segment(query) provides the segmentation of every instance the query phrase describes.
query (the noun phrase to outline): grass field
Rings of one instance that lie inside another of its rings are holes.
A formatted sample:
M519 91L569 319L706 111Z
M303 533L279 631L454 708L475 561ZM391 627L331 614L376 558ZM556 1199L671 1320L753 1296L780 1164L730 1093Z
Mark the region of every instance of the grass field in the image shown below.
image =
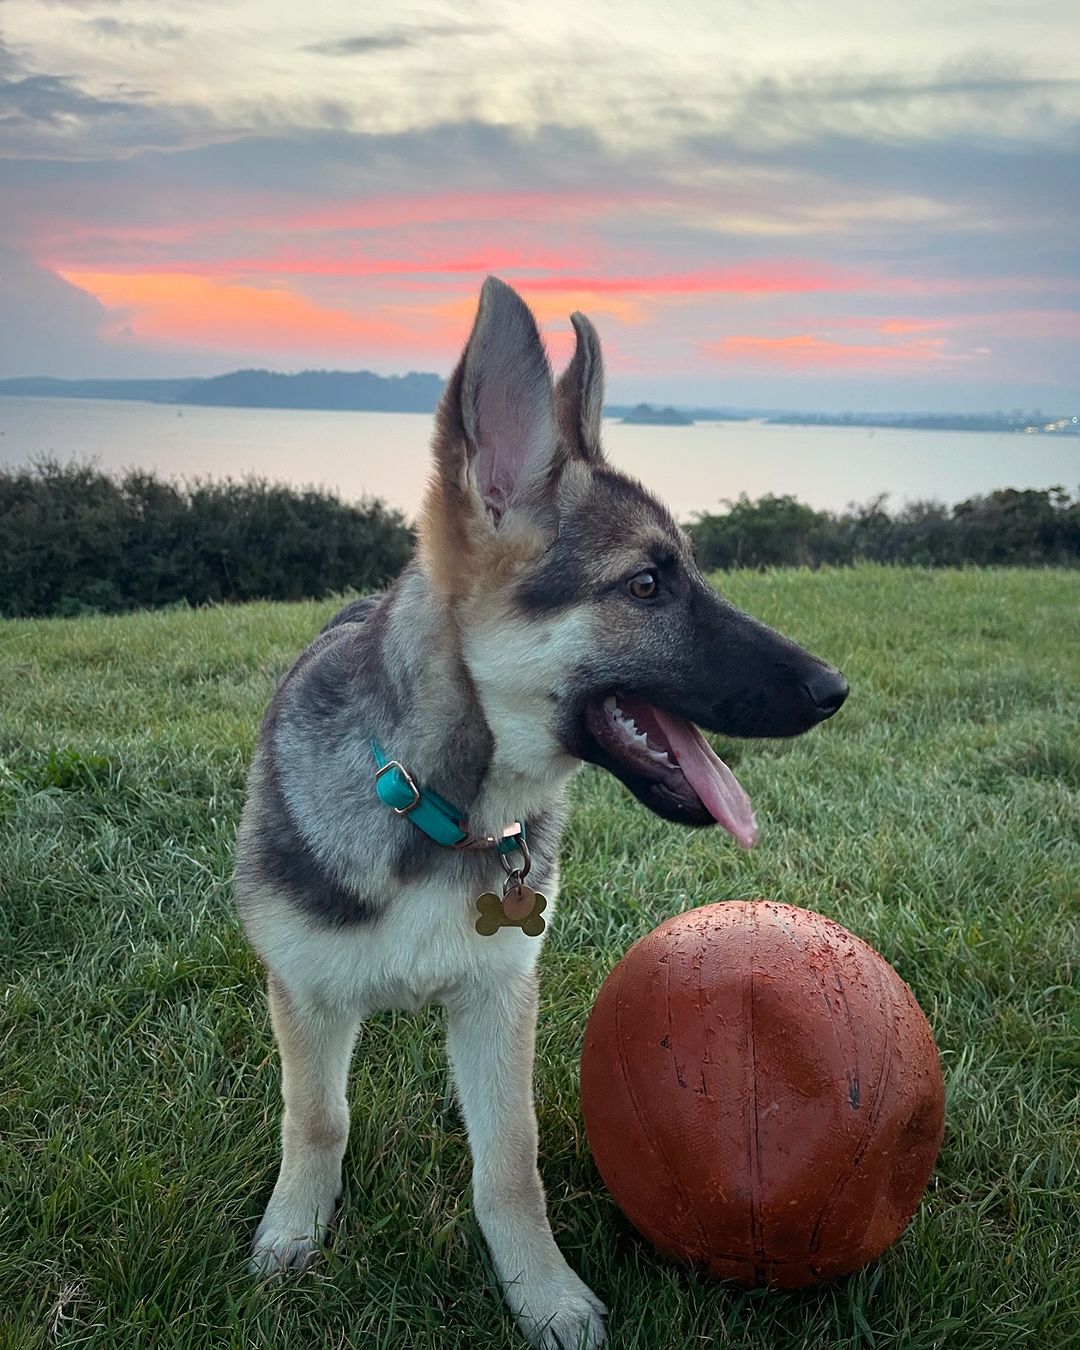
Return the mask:
M589 769L575 780L560 914L544 953L537 1089L542 1158L554 1229L571 1262L608 1303L614 1350L719 1346L775 1350L1061 1348L1080 1344L1080 1245L1076 1161L1080 1042L1075 978L1080 944L1080 572L860 570L741 574L719 579L729 596L844 668L853 692L840 716L802 740L730 747L763 825L760 846L745 856L717 832L686 833L647 814L611 779ZM310 1276L260 1290L244 1274L248 1246L277 1167L278 1073L259 975L229 906L231 848L254 730L274 679L333 607L313 604L0 624L0 918L3 1002L0 1027L0 1347L384 1347L388 1350L490 1350L515 1344L468 1202L468 1154L443 1067L441 1013L376 1017L364 1031L354 1064L344 1214L333 1246ZM575 1074L583 1024L601 980L630 943L672 912L719 899L763 894L827 913L876 946L910 983L935 1029L947 1082L948 1126L938 1171L909 1231L877 1264L840 1284L800 1294L742 1293L662 1260L622 1221L595 1174L581 1125Z

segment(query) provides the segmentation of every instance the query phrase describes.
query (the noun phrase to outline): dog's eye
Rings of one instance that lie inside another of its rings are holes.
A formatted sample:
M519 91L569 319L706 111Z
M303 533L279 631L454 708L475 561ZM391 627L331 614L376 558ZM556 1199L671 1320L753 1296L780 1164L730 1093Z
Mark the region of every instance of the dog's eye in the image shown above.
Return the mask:
M656 575L650 571L643 571L629 580L628 587L631 593L635 598L644 600L654 598L658 592L659 584Z

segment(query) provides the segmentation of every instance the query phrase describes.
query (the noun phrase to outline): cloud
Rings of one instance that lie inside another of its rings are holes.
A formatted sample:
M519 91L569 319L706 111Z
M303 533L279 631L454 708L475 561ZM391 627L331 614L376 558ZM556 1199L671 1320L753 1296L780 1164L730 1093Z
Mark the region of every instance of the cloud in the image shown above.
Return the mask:
M449 324L436 310L423 315L414 310L408 321L383 313L353 313L339 306L321 305L281 282L261 285L171 273L67 273L64 280L95 298L109 315L102 331L107 338L135 338L167 347L195 347L208 351L258 350L279 355L303 349L315 356L333 355L337 359L356 360L373 348L388 347L400 353L426 347L427 352L457 337L458 324Z
M0 79L5 79L16 74L20 69L20 65L6 43L0 37Z
M590 278L570 275L543 277L530 282L533 290L552 290L569 293L587 289L596 293L613 293L672 296L694 296L716 294L750 295L853 291L866 288L868 280L865 276L815 264L780 259L768 265L749 266L681 272L660 272L634 276L602 275Z
M837 134L872 144L916 143L964 138L984 145L991 136L1002 141L1065 144L1080 118L1080 79L1034 72L1016 61L972 60L965 63L942 63L935 72L906 75L887 68L856 73L828 65L795 73L742 82L725 130L732 141L763 149L778 145L801 145Z
M33 0L36 6L51 8L63 8L81 10L101 10L105 4L114 9L125 9L132 7L144 9L157 4L159 0ZM185 0L185 7L201 6L206 7L220 3L220 0Z
M581 248L565 253L538 243L524 247L492 242L477 246L473 253L447 251L438 239L421 241L412 249L412 239L399 240L395 250L393 238L379 239L377 248L349 245L334 249L322 245L294 246L267 254L252 250L245 254L205 258L179 257L169 261L166 269L178 275L245 277L260 276L315 278L381 279L418 283L411 289L421 289L430 284L443 286L457 277L468 277L468 284L492 271L518 275L564 273L584 256ZM110 232L93 234L85 241L70 245L68 255L52 259L63 270L70 270L80 253L91 253L109 264L107 271L116 274L145 271L148 252L152 257L162 251L143 247L147 237L138 230L120 233L118 238ZM167 243L176 237L169 228L155 233ZM280 233L288 234L287 220L280 221ZM115 248L103 247L110 238L117 238ZM179 226L181 243L188 232Z
M100 181L154 183L156 191L214 189L224 200L238 193L287 194L305 202L314 217L324 201L349 202L355 215L362 210L365 197L456 195L462 200L508 191L530 194L537 208L546 192L560 186L595 198L610 190L627 191L657 180L657 166L649 159L613 161L592 133L545 126L527 132L517 127L465 122L400 133L305 128L269 129L277 113L263 109L268 125L255 131L250 123L227 126L186 105L145 105L132 110L123 131L123 152L97 128L91 144L63 147L62 159L81 158L95 163L94 176ZM9 163L0 166L0 184L37 173ZM185 133L186 143L161 145L162 128ZM37 153L19 158L53 159L45 146ZM68 172L59 164L47 170L50 178ZM133 161L136 149L144 156Z
M307 44L301 49L305 52L332 57L350 57L388 50L418 49L433 40L482 35L492 30L486 27L471 25L433 24L418 24L407 27L384 30L380 32L359 34Z
M925 338L890 344L840 342L810 334L798 334L775 337L751 335L729 335L715 342L703 344L704 354L721 358L745 358L752 364L765 364L787 369L828 368L847 371L868 367L883 368L972 360L971 353L953 350L944 338Z
M127 98L104 98L86 94L70 77L47 75L30 75L0 83L0 125L37 124L60 125L72 118L83 121L129 115L139 107L137 101Z
M506 29L496 0L481 0L458 25L448 7L426 6L429 23L402 9L366 28L292 6L247 0L201 9L197 36L185 9L74 0L42 18L34 0L8 0L1 58L0 239L103 296L108 344L129 324L128 347L202 342L213 351L302 357L305 344L336 352L430 350L430 364L444 369L488 269L520 284L546 321L579 306L606 316L605 338L619 369L714 381L728 368L766 379L880 372L882 381L918 371L952 393L945 375L1004 381L1038 362L1072 388L1080 357L1070 315L1080 274L1080 168L1071 139L1080 127L1080 83L1065 77L1041 27L1027 60L957 54L971 38L956 12L948 42L905 32L884 44L880 7L852 29L855 0L839 0L820 23L797 5L770 34L757 29L773 0L706 20L691 50L645 0L628 0L606 27L571 0L555 0Z
M394 50L416 46L415 38L403 30L379 34L362 35L307 44L302 50L316 54L329 56L344 57L367 54L375 51Z
M0 340L0 371L8 375L29 375L45 373L80 373L94 362L98 332L106 317L105 308L83 291L36 264L21 252L0 245Z
M164 23L123 20L108 16L99 16L84 21L85 25L99 38L120 40L133 44L154 45L177 42L185 37L187 30L177 25Z
M148 91L115 84L101 92L91 92L81 81L67 74L19 74L19 78L0 79L0 184L18 177L18 161L56 164L68 161L116 162L148 150L165 150L201 143L223 133L188 107L157 105Z

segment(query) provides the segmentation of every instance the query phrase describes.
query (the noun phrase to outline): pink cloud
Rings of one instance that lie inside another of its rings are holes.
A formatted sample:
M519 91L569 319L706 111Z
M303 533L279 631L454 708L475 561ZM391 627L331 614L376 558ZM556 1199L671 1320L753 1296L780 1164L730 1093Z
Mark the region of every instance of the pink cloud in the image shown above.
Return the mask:
M270 352L294 351L306 347L313 351L354 357L374 349L430 351L451 345L458 337L457 327L436 311L410 315L408 322L383 312L356 314L312 301L284 284L257 286L172 272L100 273L63 272L64 279L95 297L112 315L104 335L116 339L122 335L165 345L198 346L214 352L242 349Z
M612 292L625 294L658 295L734 294L739 295L858 291L871 283L864 275L812 263L779 261L774 263L682 272L659 272L645 275L584 277L550 276L530 280L527 284L530 289L567 292L586 290L596 293Z
M244 276L292 276L415 279L454 278L464 276L481 278L489 273L514 273L552 271L567 266L566 254L550 250L505 246L495 243L471 255L444 253L430 246L415 256L380 256L376 251L356 245L335 248L324 247L307 251L293 246L273 253L205 259L183 258L155 263L158 269L176 274L220 278ZM147 271L146 261L130 253L108 263L107 271L117 274ZM69 259L53 263L58 269L73 266Z
M489 242L495 226L515 226L546 231L557 225L580 227L583 220L614 216L633 204L644 205L642 193L556 191L540 193L460 193L378 197L317 203L289 196L276 198L264 193L237 197L219 193L196 193L174 203L163 193L155 201L157 218L143 222L103 219L100 192L80 213L79 204L67 198L58 209L39 208L23 220L21 234L39 250L39 260L56 264L87 260L93 250L118 245L190 246L237 234L251 238L307 235L362 234L367 237L382 231L399 240L413 226L419 239L430 239L432 229L475 224L485 227L474 236Z
M817 368L839 370L878 367L923 365L969 358L964 354L949 352L943 338L924 338L896 344L838 342L808 333L782 336L731 335L717 341L703 344L701 350L708 355L724 358L748 358L752 363L794 370Z

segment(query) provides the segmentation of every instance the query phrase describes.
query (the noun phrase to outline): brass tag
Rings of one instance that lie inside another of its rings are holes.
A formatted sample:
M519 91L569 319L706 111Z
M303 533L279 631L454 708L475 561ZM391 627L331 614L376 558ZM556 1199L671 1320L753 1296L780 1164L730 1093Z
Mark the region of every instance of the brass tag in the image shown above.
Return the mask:
M502 899L502 907L508 921L515 924L522 922L532 914L535 906L536 893L523 882L512 876L507 880Z
M547 903L546 898L513 878L508 878L506 889L501 899L493 893L486 893L480 896L476 903L479 916L475 924L475 930L482 936L493 936L501 927L519 927L527 936L540 936L546 925L542 915Z

